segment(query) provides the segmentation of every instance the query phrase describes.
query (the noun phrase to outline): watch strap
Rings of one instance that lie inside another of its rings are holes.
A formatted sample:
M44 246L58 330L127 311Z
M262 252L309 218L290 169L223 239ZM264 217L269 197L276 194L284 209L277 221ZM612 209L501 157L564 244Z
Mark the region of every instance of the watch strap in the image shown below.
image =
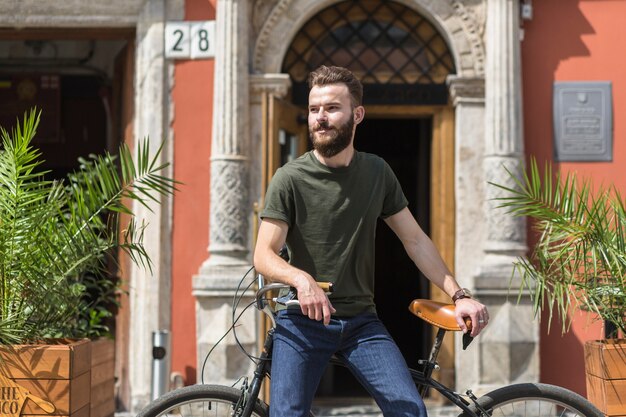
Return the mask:
M452 297L453 304L454 303L460 299L465 298L471 298L470 294L469 293L466 289L458 289Z

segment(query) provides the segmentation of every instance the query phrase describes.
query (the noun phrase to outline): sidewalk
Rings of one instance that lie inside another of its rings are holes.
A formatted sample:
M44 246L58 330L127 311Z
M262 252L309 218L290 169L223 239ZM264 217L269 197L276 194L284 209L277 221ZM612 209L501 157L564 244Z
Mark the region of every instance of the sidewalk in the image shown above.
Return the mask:
M379 408L374 404L363 403L347 405L348 399L338 399L336 400L326 400L315 403L311 410L316 417L342 417L346 416L355 417L383 417ZM434 404L430 404L426 399L426 404L428 413L428 417L456 417L459 413L459 409L454 406L443 406ZM116 412L114 417L135 417L130 412ZM352 398L350 402L355 402Z
M321 403L316 401L311 410L316 417L340 417L344 416L357 417L383 417L382 413L378 407L374 404L362 404L348 405L341 401L336 401L328 400ZM428 417L456 417L459 413L459 409L454 406L443 406L429 403L426 399L426 404L428 413Z

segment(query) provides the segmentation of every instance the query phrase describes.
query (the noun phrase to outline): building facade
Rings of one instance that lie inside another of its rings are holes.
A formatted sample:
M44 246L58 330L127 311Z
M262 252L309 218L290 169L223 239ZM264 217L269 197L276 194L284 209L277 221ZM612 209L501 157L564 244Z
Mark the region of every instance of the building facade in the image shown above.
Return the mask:
M258 213L268 181L277 167L306 150L306 87L302 86L307 72L321 63L351 67L365 84L366 124L357 130L356 148L378 153L391 163L423 228L428 231L460 282L491 309L491 326L464 352L459 341L451 339L442 360L441 378L461 390L483 391L513 382L545 380L582 391L585 384L562 379L552 358L568 358L580 366L570 367L573 378L580 378L581 340L598 336L595 328L579 326L564 340L535 321L527 293L518 298L516 281L511 282L512 262L527 251L526 224L494 206L499 191L488 183L510 184L505 167L516 172L530 155L552 160L551 83L560 80L612 80L614 109L620 109L625 92L616 56L607 53L605 43L626 33L613 18L626 10L619 2L522 2L515 0L396 0L392 1L318 0L160 0L52 2L0 0L0 74L17 85L25 74L38 83L45 76L60 80L59 92L42 109L55 114L59 140L41 145L46 152L65 153L105 131L97 145L109 148L149 135L154 148L167 139L163 159L172 162L170 173L182 183L178 192L151 211L137 206L137 212L151 224L146 231L149 252L156 264L152 273L129 265L121 269L129 288L117 318L117 365L119 409L135 412L150 399L152 332L165 329L171 334L170 358L174 379L186 382L232 383L251 370L251 362L239 351L238 342L254 354L264 324L252 308L243 313L236 341L231 332L205 360L206 354L232 325L232 301L243 277L252 280L251 259ZM405 354L423 353L432 336L406 309L411 298L428 297L446 299L397 254L403 251L381 230L377 264L382 265L376 295L380 314ZM214 58L198 60L165 57L167 24L184 21L215 21ZM614 173L624 156L620 115L615 111L612 161L600 163L560 163L561 168L579 170L597 179L614 182ZM329 369L318 395L362 395L347 375ZM237 312L250 303L251 291L246 291ZM61 161L54 168L69 170L72 163ZM79 126L78 133L70 134L70 126Z

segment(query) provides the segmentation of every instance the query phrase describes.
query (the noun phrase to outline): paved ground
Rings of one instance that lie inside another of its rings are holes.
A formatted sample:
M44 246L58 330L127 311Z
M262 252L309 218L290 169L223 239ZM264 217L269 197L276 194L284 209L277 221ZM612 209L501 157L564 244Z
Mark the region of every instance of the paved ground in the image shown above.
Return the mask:
M348 404L349 401L343 400L334 401L332 400L327 400L324 402L315 404L312 410L316 417L384 417L378 407L374 404L363 403L357 404ZM442 406L435 404L429 404L427 400L428 417L457 417L460 411L454 406ZM131 413L125 412L117 412L114 417L134 417Z
M379 408L374 404L361 404L351 405L339 403L331 403L315 404L312 410L316 417L340 417L344 416L357 417L381 417L383 416ZM456 417L459 413L458 407L450 406L442 406L435 404L430 404L427 402L428 417Z

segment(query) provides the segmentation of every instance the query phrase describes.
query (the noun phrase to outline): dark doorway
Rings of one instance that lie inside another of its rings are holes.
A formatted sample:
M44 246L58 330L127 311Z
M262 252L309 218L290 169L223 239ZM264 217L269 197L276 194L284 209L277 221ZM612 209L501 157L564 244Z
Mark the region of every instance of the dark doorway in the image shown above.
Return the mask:
M414 298L427 298L429 294L429 285L427 280L418 270L407 255L400 241L384 222L379 220L376 239L376 284L375 297L379 316L400 348L409 366L417 367L417 359L426 357L430 342L430 328L408 312L408 306ZM357 150L376 154L386 160L395 173L409 202L409 208L424 231L428 234L430 227L430 164L432 129L432 118L396 119L370 119L366 118L356 130L355 146ZM340 367L329 369L323 379L318 392L318 396L349 397L368 395L347 369Z
M68 173L79 167L78 157L86 157L90 154L100 154L107 149L107 117L105 103L110 97L107 81L98 76L88 75L69 75L30 73L32 74L15 73L0 76L8 88L3 89L0 94L3 99L0 105L0 122L5 129L9 130L15 125L16 119L22 120L25 112L35 108L41 111L40 124L32 144L42 152L44 162L40 169L48 171L51 179L65 178ZM19 92L29 85L32 92L28 95Z

